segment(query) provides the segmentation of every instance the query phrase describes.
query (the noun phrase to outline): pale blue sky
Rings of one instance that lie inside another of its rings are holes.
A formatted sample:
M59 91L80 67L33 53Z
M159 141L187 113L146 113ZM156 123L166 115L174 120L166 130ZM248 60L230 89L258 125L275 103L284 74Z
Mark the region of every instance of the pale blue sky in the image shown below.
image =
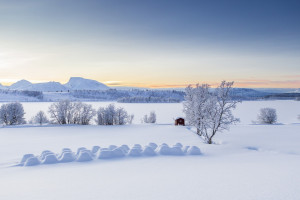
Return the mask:
M286 1L266 0L260 1L226 0L222 1L180 0L32 0L0 0L0 82L8 84L19 79L26 79L34 82L47 81L55 81L66 82L70 76L80 76L111 84L136 86L165 87L183 86L190 83L205 82L214 84L222 80L235 81L237 85L245 87L300 87L300 1Z

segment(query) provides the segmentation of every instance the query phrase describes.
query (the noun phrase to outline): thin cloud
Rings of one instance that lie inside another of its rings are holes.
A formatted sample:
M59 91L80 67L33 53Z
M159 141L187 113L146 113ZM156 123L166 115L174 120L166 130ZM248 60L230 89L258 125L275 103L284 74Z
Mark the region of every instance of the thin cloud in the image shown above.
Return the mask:
M285 78L299 78L300 80L300 75L286 75L281 77Z
M281 81L275 80L276 81L266 80L260 80L254 81L256 80L252 80L250 81L236 81L235 84L236 87L260 87L281 88L299 88L300 86L300 80L285 80Z

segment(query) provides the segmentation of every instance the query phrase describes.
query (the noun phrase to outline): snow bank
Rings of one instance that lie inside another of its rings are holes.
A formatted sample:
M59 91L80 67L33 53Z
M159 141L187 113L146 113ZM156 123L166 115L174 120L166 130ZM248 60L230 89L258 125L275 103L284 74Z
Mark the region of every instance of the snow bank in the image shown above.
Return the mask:
M93 146L91 151L84 147L77 148L76 155L71 149L67 148L63 148L61 154L59 155L54 154L52 151L46 150L42 152L40 156L36 156L32 154L25 154L20 162L19 166L31 166L41 164L50 164L71 162L75 161L80 162L86 162L94 160L93 157L100 159L109 159L125 157L127 156L132 157L140 157L144 156L146 157L160 155L185 156L183 155L200 155L202 154L199 148L195 146L190 147L188 146L183 147L182 143L177 143L171 147L164 143L158 147L158 145L151 142L143 148L141 144L136 144L131 148L124 144L119 147L115 145L111 145L107 148L100 148L100 146Z
M85 162L92 161L93 159L91 152L88 150L81 150L79 153L79 154L76 160L78 162Z
M113 151L112 149L112 157L116 158L120 157L124 157L126 154L123 149L124 148L119 147L117 149L116 147Z
M153 156L157 155L153 147L149 146L146 146L143 151L142 154L146 156Z
M101 146L93 146L92 149L92 153L95 154L99 151L100 147Z
M42 152L40 156L40 160L44 160L46 156L50 154L54 154L54 153L48 150L46 150Z
M86 150L88 150L84 147L81 147L77 149L76 157L77 156L78 156L81 151Z
M135 144L132 148L131 150L130 148L128 155L131 156L135 157L142 156L142 146L139 144Z
M36 157L30 157L25 161L24 166L32 166L39 165L40 164L40 160Z
M111 150L107 148L101 148L99 152L98 159L107 159L112 158L113 155L112 150Z
M128 145L123 144L121 147L125 153L129 153L127 152L131 149L128 147Z
M133 148L129 151L128 155L134 157L142 156L142 149L138 148Z
M187 153L189 154L187 155L201 155L202 154L200 150L197 146L192 146L192 147L188 149Z
M154 150L159 146L155 143L151 142L147 145L153 148L153 150Z
M44 156L46 157L42 160L42 164L53 164L58 163L58 160L56 156L54 155L56 154L51 153L53 154L48 154Z
M117 148L117 146L115 145L110 145L109 148L111 150L113 150Z
M24 164L28 158L33 157L35 156L32 154L26 154L24 155L23 156L23 157L20 163L20 165L24 165Z
M59 162L63 163L67 162L71 162L75 160L76 159L74 154L71 152L63 152L59 158L59 160L58 158Z

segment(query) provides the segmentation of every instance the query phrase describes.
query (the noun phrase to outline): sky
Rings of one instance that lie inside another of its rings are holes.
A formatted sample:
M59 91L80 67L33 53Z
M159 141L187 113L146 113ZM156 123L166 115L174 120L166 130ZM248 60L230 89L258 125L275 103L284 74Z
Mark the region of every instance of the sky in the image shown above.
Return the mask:
M111 86L129 86L158 88L175 87L184 87L189 84L202 83L207 83L213 86L223 80L234 81L236 87L291 88L300 88L300 1L288 0L177 0L0 0L0 84L9 85L19 80L24 79L34 82L58 81L65 84L70 77L82 77L96 80Z

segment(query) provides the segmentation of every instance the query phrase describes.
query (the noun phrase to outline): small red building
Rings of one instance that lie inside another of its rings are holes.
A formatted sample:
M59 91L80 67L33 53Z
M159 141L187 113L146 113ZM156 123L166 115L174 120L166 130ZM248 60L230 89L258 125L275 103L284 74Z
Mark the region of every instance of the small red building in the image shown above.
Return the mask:
M184 118L178 117L180 118L176 118L175 120L175 124L176 126L179 125L185 126L185 122Z

